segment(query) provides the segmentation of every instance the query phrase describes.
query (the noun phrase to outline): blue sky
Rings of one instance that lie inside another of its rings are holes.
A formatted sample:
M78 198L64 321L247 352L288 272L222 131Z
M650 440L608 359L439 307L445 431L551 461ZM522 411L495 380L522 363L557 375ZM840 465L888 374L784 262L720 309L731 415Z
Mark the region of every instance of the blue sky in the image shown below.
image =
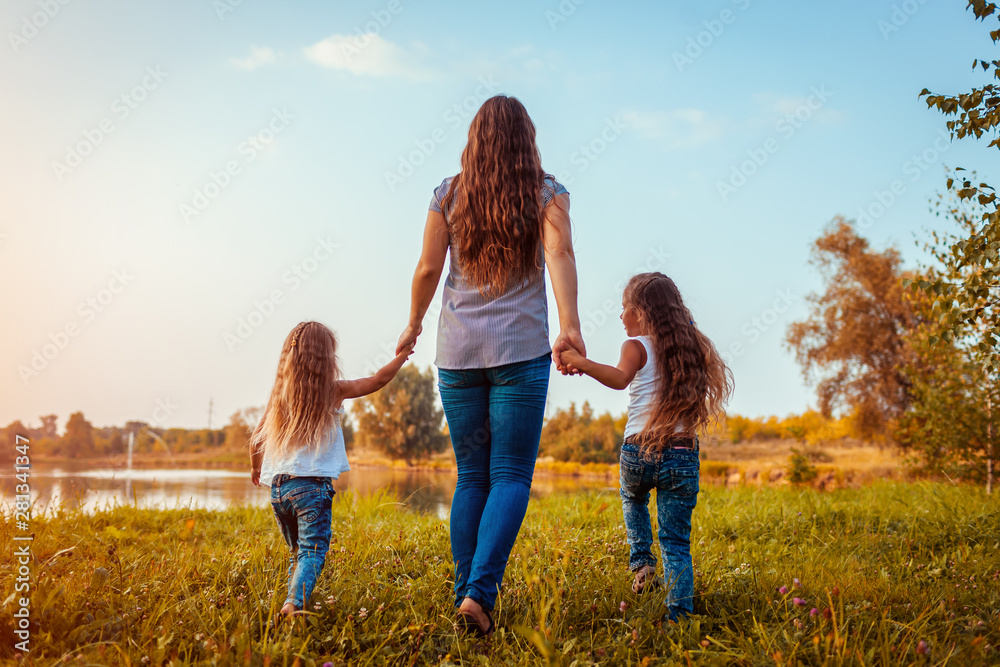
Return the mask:
M0 177L4 183L0 224L0 306L8 318L0 334L0 424L81 410L99 426L137 419L169 426L204 426L211 398L217 425L237 409L264 404L284 335L301 319L318 319L338 331L346 374L360 377L392 347L408 316L409 286L432 188L456 170L470 119L480 101L500 91L521 98L536 123L543 165L570 188L580 280L580 309L590 356L613 363L625 334L618 319L621 283L638 270L658 269L675 278L702 329L729 355L737 382L731 411L752 415L797 413L816 401L782 342L787 325L807 314L806 294L822 285L808 258L808 247L834 216L872 212L866 234L878 248L894 243L911 263L920 258L913 236L944 224L929 211L928 200L944 187L944 166L975 168L986 181L998 181L997 161L985 141L950 144L939 135L946 120L916 97L921 89L958 93L984 81L969 68L974 57L996 58L996 48L960 2L601 2L425 2L401 0L347 3L211 0L149 3L12 0L0 8L0 87ZM549 409L588 400L599 410L623 411L627 398L588 379L552 376ZM429 315L413 361L423 367L433 363L436 319Z

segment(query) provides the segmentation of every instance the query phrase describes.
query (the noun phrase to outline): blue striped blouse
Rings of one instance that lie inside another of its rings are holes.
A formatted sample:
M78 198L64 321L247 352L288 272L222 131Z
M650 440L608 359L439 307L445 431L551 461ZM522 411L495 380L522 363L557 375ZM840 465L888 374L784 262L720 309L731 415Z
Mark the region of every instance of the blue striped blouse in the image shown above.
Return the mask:
M435 365L440 368L453 370L487 368L534 359L550 352L547 303L544 282L544 253L540 244L539 257L542 270L531 280L513 287L500 296L490 299L483 297L475 286L467 282L463 276L458 253L449 238L449 272L444 285L441 311L438 324L437 350ZM557 194L568 193L567 189L551 177L546 177L543 198L546 206ZM435 189L429 208L442 213L441 203L450 186L452 177L448 177Z

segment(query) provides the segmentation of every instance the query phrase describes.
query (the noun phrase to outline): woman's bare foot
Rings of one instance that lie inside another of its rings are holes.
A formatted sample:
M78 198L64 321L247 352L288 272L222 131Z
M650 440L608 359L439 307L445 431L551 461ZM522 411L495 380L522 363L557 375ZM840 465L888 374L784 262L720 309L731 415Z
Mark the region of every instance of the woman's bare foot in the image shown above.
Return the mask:
M635 572L632 588L634 593L640 594L648 588L655 587L659 583L656 577L656 569L654 566L644 565Z
M472 621L471 626L468 622L466 626L478 630L478 634L485 636L491 636L494 630L492 618L488 612L477 602L471 598L467 597L463 599L458 609L458 614L464 617L468 621Z

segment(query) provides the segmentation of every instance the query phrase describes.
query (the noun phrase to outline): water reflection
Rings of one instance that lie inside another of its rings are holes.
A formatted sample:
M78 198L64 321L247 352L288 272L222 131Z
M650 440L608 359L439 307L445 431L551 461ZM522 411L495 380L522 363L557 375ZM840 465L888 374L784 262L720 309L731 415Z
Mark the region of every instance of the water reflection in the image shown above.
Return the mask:
M29 478L34 513L62 508L92 511L120 504L157 508L193 507L219 510L232 505L266 506L269 501L269 489L252 485L246 470L159 469L149 470L93 469L63 467L41 471L36 464ZM353 490L365 496L381 489L389 491L401 502L418 511L432 513L442 518L448 517L456 481L455 473L391 468L359 468L342 475L334 485L340 495ZM536 475L532 489L533 497L557 493L570 493L585 489L614 489L614 482L610 480ZM19 481L12 475L0 475L0 504L9 509Z

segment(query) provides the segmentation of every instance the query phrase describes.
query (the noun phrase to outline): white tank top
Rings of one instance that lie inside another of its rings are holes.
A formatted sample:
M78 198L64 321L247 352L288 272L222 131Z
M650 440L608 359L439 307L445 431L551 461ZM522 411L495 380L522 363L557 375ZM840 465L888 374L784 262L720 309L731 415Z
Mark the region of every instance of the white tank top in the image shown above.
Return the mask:
M644 346L646 353L646 363L636 374L629 386L628 418L623 437L626 439L643 431L651 414L658 390L659 377L657 373L656 358L653 348L651 339L647 336L640 335L630 339L637 340ZM682 424L678 424L675 428L675 433L683 433L684 429Z
M648 336L641 335L629 339L639 341L646 350L646 364L638 370L629 386L628 417L624 432L624 438L640 434L646 425L657 394L657 368L652 343Z

